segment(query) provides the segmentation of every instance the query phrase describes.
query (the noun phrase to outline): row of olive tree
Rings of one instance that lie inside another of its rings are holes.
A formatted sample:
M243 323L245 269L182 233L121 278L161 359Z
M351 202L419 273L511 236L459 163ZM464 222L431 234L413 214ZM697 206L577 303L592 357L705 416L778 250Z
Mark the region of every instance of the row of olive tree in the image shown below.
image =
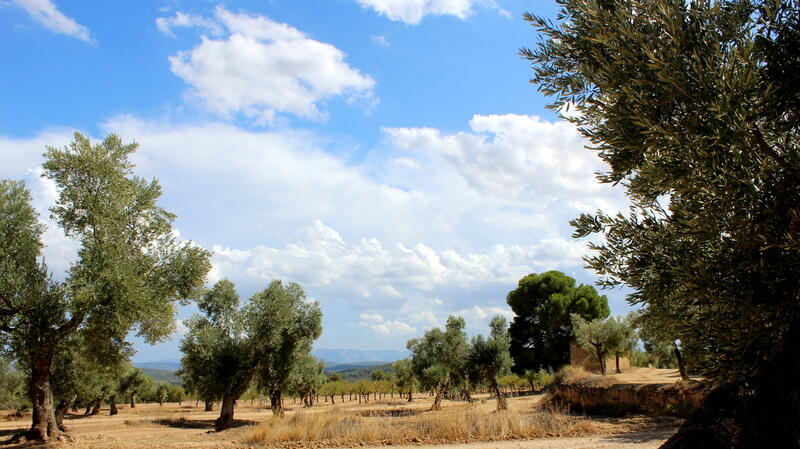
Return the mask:
M507 403L498 383L498 378L510 371L512 360L509 352L510 342L507 321L499 315L491 320L489 336L477 335L470 342L464 329L466 324L464 318L451 316L447 320L445 329L433 328L429 330L420 338L410 340L406 345L413 355L409 362L402 361L395 364L395 369L400 383L410 392L416 380L423 389L434 392L433 410L439 410L445 391L454 389L459 390L467 401L472 402L471 393L475 384L487 383L496 397L498 410L507 409Z

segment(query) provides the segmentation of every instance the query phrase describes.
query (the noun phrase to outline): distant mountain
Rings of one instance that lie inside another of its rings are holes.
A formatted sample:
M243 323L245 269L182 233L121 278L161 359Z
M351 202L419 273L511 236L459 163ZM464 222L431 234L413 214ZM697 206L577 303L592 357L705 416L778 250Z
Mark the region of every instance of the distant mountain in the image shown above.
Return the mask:
M346 349L337 349L316 348L311 351L315 357L323 359L330 366L351 363L358 363L383 361L383 363L395 361L409 356L408 351L402 350L368 350Z
M180 369L181 365L180 361L176 359L167 359L163 360L146 362L133 362L133 365L139 368L146 369L144 368L159 370L174 372Z
M142 368L142 372L147 375L151 377L153 380L161 382L167 382L174 385L182 385L182 380L176 375L174 371L157 369L149 368Z
M330 365L326 366L325 370L329 372L336 372L349 371L362 368L379 369L375 367L388 364L390 365L392 364L388 362L378 361L373 362L360 362L340 364Z
M384 364L349 364L332 366L325 369L326 374L329 376L335 373L340 375L344 380L351 381L367 380L371 379L372 372L377 370L382 371L387 374L394 374L392 363L386 363Z

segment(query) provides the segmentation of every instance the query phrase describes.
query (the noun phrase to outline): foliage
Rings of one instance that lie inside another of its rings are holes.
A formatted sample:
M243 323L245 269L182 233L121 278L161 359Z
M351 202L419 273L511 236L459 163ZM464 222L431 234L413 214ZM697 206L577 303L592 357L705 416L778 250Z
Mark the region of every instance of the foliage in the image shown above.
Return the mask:
M25 386L25 378L23 374L15 368L10 360L4 357L0 357L0 410L19 409L25 408L29 403L27 400L27 394Z
M490 334L488 338L478 335L473 338L469 356L468 363L478 374L480 379L488 382L496 394L499 410L507 408L507 404L498 387L498 378L509 372L512 364L511 356L509 352L510 340L508 333L508 324L503 316L494 316L490 323Z
M411 364L415 376L419 381L422 388L435 391L436 396L433 408L438 409L444 387L453 384L459 384L465 380L465 368L467 361L469 346L466 335L464 318L450 316L447 321L445 331L438 328L433 328L425 332L422 338L409 340L406 347L412 352Z
M326 367L326 371L331 376L338 374L344 380L352 381L368 379L371 378L372 372L376 370L379 370L387 374L392 374L393 370L391 362L386 364L376 365L372 364L367 366L357 365L359 364L351 365L349 364Z
M574 279L558 271L549 271L541 274L530 274L519 281L518 287L507 295L507 302L516 315L513 319L509 330L511 338L511 354L514 360L514 370L520 374L529 369L556 368L569 362L569 345L573 338L570 314L577 314L588 320L607 317L609 311L606 297L598 295L592 286L580 285L576 288Z
M411 360L407 359L402 359L394 362L393 367L396 377L396 383L398 388L401 393L407 393L410 397L418 383L416 378Z
M325 383L327 378L324 374L325 363L321 360L318 360L309 354L303 354L296 360L290 382L290 390L302 398L307 398L317 394L320 389ZM312 405L309 401L306 405Z
M0 343L11 348L18 361L30 370L34 422L28 435L32 439L45 440L57 433L50 384L53 362L72 343L79 341L85 348L84 357L93 359L97 367L110 366L130 354L126 337L132 329L148 343L162 341L174 331L175 303L195 296L209 268L208 252L188 242L178 242L172 227L173 215L156 204L162 190L156 180L148 181L135 175L129 158L137 144L124 145L117 135L110 134L103 142L93 145L81 134L75 132L73 142L63 150L49 147L45 154L44 175L55 183L58 193L56 204L51 208L52 216L65 233L80 244L77 259L70 269L63 285L47 278L47 268L39 262L42 228L30 203L30 195L20 182L0 181L0 307Z
M609 167L599 178L602 182L623 184L632 203L630 214L584 214L573 221L577 238L599 233L588 265L603 277L603 286L626 284L633 289L628 301L636 303L663 328L674 331L673 340L680 340L687 355L707 377L719 381L737 377L774 355L790 325L800 318L800 285L796 274L800 269L800 88L796 76L800 70L798 1L788 0L738 0L705 2L560 0L562 21L556 24L529 15L525 16L546 38L533 50L523 50L523 55L533 63L535 81L543 92L554 97L554 109L570 102L579 112L571 118Z
M608 355L614 351L614 344L618 342L617 334L617 326L615 321L612 317L606 320L598 319L587 321L575 313L572 317L573 328L576 341L587 353L593 354L600 365L601 374L605 375L607 372L606 364Z

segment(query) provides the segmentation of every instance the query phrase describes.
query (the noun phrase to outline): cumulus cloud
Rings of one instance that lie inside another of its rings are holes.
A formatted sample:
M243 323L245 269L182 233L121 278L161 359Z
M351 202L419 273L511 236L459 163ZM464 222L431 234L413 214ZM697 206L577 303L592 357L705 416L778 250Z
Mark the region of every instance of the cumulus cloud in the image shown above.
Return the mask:
M357 0L362 7L371 9L393 21L400 21L410 25L417 25L426 15L449 15L464 19L473 13L473 6L496 7L494 0Z
M380 314L361 314L360 317L359 326L366 327L372 329L379 334L385 336L402 336L414 334L418 332L417 329L404 322L395 320L385 320Z
M337 231L317 220L311 225L301 230L295 240L281 248L260 245L245 249L213 246L215 270L223 276L234 276L238 273L267 281L276 278L294 279L309 287L324 287L336 284L336 289L351 291L350 301L361 305L363 297L380 304L411 297L440 288L455 288L468 289L489 284L512 284L524 275L543 268L554 269L575 265L585 253L585 246L578 242L559 239L544 239L540 244L525 246L495 245L489 252L480 254L463 253L450 249L437 251L421 243L406 245L399 242L387 244L375 238L363 238L356 242L349 242L343 239Z
M319 109L320 102L341 96L350 101L362 100L372 106L376 100L372 91L376 81L346 64L344 52L332 45L309 38L306 34L287 24L276 22L267 17L232 12L218 6L213 20L178 14L170 19L161 18L159 24L167 29L179 18L188 26L192 25L207 29L213 24L223 24L228 34L222 38L201 37L201 41L194 49L179 52L169 58L172 72L189 84L191 95L199 99L211 111L225 117L240 113L261 123L271 123L277 113L287 113L313 119L324 119L327 114Z
M40 23L53 32L70 36L86 42L92 42L89 30L84 26L79 24L59 11L56 5L50 0L12 0L12 3L23 9L36 21Z
M608 188L599 184L592 173L604 168L596 155L583 149L586 142L572 124L564 122L548 122L536 116L508 114L504 115L475 115L469 122L471 131L443 135L439 130L430 128L383 128L389 142L399 148L442 160L449 165L473 188L483 193L510 199L522 199L548 202L569 200L573 206L579 203L612 207L607 200Z
M566 127L558 140L559 125L534 117L512 116L476 116L465 131L452 134L429 128L386 128L386 141L355 165L326 148L328 140L311 132L294 130L249 130L221 122L178 124L121 116L100 125L103 132L118 132L126 142L135 139L141 147L132 157L141 176L159 179L163 187L162 206L178 215L176 225L183 235L214 251L209 283L226 277L237 283L244 299L275 278L299 282L322 306L326 318L323 344L340 344L326 339L338 332L352 332L355 338L375 337L383 345L402 345L403 324L420 332L429 327L441 325L448 315L458 312L485 329L485 322L504 305L504 297L523 275L558 268L585 283L593 281L580 260L587 250L583 242L571 239L567 220L575 216L579 206L594 210L606 204L621 204L625 197L605 186L576 189L561 179L567 177L575 183L593 182L594 156L582 148L584 143ZM61 146L71 141L70 133L56 129L28 139L0 138L1 177L28 177L44 212L54 196L53 187L42 184L32 168L39 166L45 145ZM578 167L571 171L549 163L551 153ZM502 164L513 165L510 179L493 179ZM57 236L46 237L48 249L61 247ZM62 266L72 260L65 249ZM468 151L481 153L474 160Z

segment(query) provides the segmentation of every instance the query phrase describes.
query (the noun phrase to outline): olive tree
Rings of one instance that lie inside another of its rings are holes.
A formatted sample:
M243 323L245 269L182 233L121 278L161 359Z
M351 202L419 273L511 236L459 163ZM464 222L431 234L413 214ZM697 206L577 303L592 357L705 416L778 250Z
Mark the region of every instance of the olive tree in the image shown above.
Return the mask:
M1 341L11 347L15 356L29 367L32 408L32 426L25 436L37 440L47 440L59 433L54 412L51 385L53 360L76 333L90 356L118 353L127 348L126 337L133 330L147 342L154 343L167 338L174 330L175 304L196 295L209 268L208 253L190 242L180 242L171 227L175 216L157 205L162 190L157 180L147 180L135 175L129 156L136 150L137 144L123 144L119 137L112 134L94 146L83 134L75 133L73 141L64 149L48 147L43 165L44 176L53 181L58 190L57 202L51 209L52 217L65 233L79 243L78 255L62 284L49 279L46 266L40 260L43 228L30 204L30 195L20 182L0 181L0 319Z
M447 321L445 331L436 328L426 331L422 338L409 340L406 347L412 352L411 362L413 371L423 388L434 391L435 397L431 410L440 410L442 397L446 388L450 385L459 383L465 380L464 370L466 365L469 348L465 330L465 322L463 318L450 316Z
M508 324L503 316L494 316L490 323L490 333L488 338L481 335L473 337L469 360L470 365L480 373L480 377L488 382L491 389L495 394L497 403L497 410L505 410L509 407L498 383L498 377L509 373L512 363L509 351L510 345L510 338L508 332Z
M578 112L569 116L608 166L598 179L623 186L633 205L629 214L586 213L573 220L577 238L597 234L589 264L608 286L624 284L631 288L630 301L641 305L662 327L670 329L700 373L720 387L710 394L704 406L665 447L798 447L800 400L796 379L800 376L800 279L800 82L800 3L796 0L720 0L698 1L652 0L558 0L562 10L557 23L526 15L544 38L535 48L521 52L532 63L535 74L532 81L553 98L553 109L569 103Z
M403 393L407 393L408 402L412 402L414 389L417 384L418 383L413 370L413 366L411 360L407 359L402 359L394 362L393 367L396 377L396 384L401 394Z
M246 305L240 307L238 295L232 282L222 279L197 302L203 314L192 317L187 323L188 331L181 344L183 353L181 374L199 393L205 401L221 399L220 416L215 422L216 431L227 429L233 423L235 403L247 389L253 379L257 378L259 386L270 385L271 400L276 399L280 405L280 392L287 388L297 359L309 352L313 341L321 335L321 313L317 303L306 301L305 291L296 283L283 284L280 280L272 281L268 287L252 296ZM279 414L281 408L273 403L273 411Z

